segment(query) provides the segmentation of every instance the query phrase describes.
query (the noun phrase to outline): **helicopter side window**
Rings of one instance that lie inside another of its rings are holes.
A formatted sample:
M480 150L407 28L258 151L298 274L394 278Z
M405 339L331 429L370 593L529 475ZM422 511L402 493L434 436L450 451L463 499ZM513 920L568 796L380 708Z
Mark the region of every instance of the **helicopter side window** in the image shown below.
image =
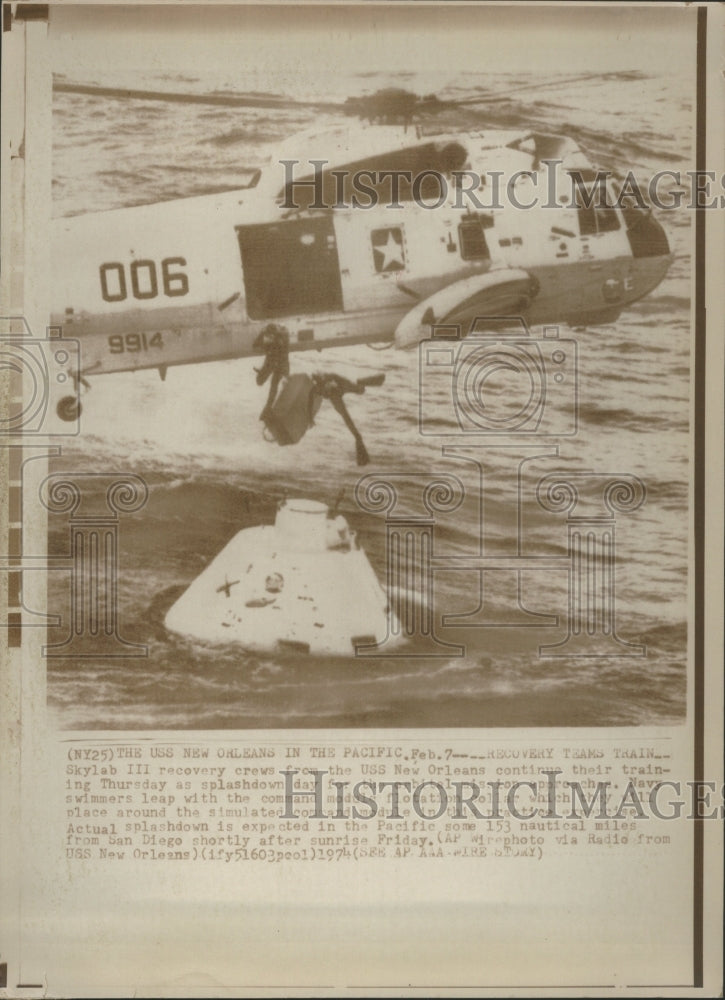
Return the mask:
M484 232L488 217L475 216L460 223L458 229L460 252L463 260L472 260L489 259L490 255Z

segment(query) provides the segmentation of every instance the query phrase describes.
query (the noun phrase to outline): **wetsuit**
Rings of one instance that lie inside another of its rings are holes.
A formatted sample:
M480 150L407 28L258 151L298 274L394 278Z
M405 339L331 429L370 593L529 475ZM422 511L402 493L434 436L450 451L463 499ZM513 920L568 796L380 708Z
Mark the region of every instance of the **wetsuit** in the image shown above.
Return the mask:
M370 458L362 438L349 413L343 399L344 394L350 392L357 394L364 394L365 386L351 381L337 374L316 374L312 376L313 382L313 392L324 399L328 399L336 410L342 417L346 425L353 435L356 443L357 465L369 464Z
M267 402L260 416L261 421L266 418L275 400L280 381L284 377L288 377L290 373L289 358L289 333L285 328L271 324L263 329L252 345L255 349L264 351L264 361L261 369L255 369L257 385L263 385L271 375L271 378Z

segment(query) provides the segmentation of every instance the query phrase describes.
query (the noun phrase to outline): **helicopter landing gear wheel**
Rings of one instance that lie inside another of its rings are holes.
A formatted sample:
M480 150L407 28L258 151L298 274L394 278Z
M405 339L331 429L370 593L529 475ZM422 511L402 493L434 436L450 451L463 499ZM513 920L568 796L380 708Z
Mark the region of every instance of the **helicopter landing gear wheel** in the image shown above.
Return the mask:
M82 408L81 402L78 397L69 395L62 398L57 405L56 411L59 418L67 422L75 421L80 415Z

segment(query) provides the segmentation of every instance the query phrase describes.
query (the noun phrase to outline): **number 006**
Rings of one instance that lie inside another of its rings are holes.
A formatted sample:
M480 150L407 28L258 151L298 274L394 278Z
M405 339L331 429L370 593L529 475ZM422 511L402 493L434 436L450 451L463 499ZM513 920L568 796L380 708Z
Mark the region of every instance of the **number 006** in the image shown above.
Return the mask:
M110 262L102 264L99 269L102 298L108 302L118 302L127 299L129 285L134 299L143 300L155 298L159 293L159 285L156 263L149 259L133 260L128 269L128 281L125 265L119 262ZM166 297L176 297L186 295L189 290L188 277L184 271L172 269L186 266L186 259L178 256L161 260L161 286Z

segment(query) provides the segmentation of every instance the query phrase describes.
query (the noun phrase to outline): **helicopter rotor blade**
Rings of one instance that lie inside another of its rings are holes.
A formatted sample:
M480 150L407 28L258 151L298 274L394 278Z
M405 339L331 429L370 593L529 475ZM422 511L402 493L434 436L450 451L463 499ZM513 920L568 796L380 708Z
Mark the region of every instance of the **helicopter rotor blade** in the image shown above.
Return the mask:
M79 84L60 81L53 81L53 91L63 93L72 93L110 99L160 101L172 103L197 104L225 107L250 107L286 110L303 109L312 109L326 111L342 111L343 103L328 102L298 101L288 98L262 95L200 94L146 90Z
M524 84L516 87L506 89L505 93L489 91L475 97L462 99L452 102L459 106L474 105L481 103L488 103L493 99L499 100L503 97L534 90L547 92L579 82L591 81L599 83L604 80L620 76L616 71L609 73L594 73L581 74L554 81L549 84L544 84L540 82Z
M54 79L53 90L59 93L71 93L107 99L158 101L224 107L263 108L281 110L294 110L299 109L351 113L350 103L327 101L301 101L280 96L259 94L200 94L159 90L138 89L77 83ZM489 104L494 100L501 100L502 92L487 91L471 98L439 98L434 95L418 98L414 108L415 112L432 113L480 104ZM540 88L540 84L529 84L507 90L505 96ZM567 79L555 85L562 86L592 77L588 74ZM374 94L371 98L361 98L363 103L376 98Z
M258 94L200 94L158 90L139 89L75 83L62 80L53 80L53 90L58 93L70 93L106 99L160 101L168 103L196 104L221 107L262 108L278 110L313 110L327 112L351 114L350 102L320 101L301 101L281 96ZM488 91L471 98L439 98L434 95L418 98L414 106L415 112L428 114L498 101L504 96L501 92ZM527 84L506 91L505 96L541 88L540 84ZM592 74L568 78L545 89L549 89L592 78ZM362 103L376 99L374 94L371 98L361 98ZM596 79L602 79L601 73Z

